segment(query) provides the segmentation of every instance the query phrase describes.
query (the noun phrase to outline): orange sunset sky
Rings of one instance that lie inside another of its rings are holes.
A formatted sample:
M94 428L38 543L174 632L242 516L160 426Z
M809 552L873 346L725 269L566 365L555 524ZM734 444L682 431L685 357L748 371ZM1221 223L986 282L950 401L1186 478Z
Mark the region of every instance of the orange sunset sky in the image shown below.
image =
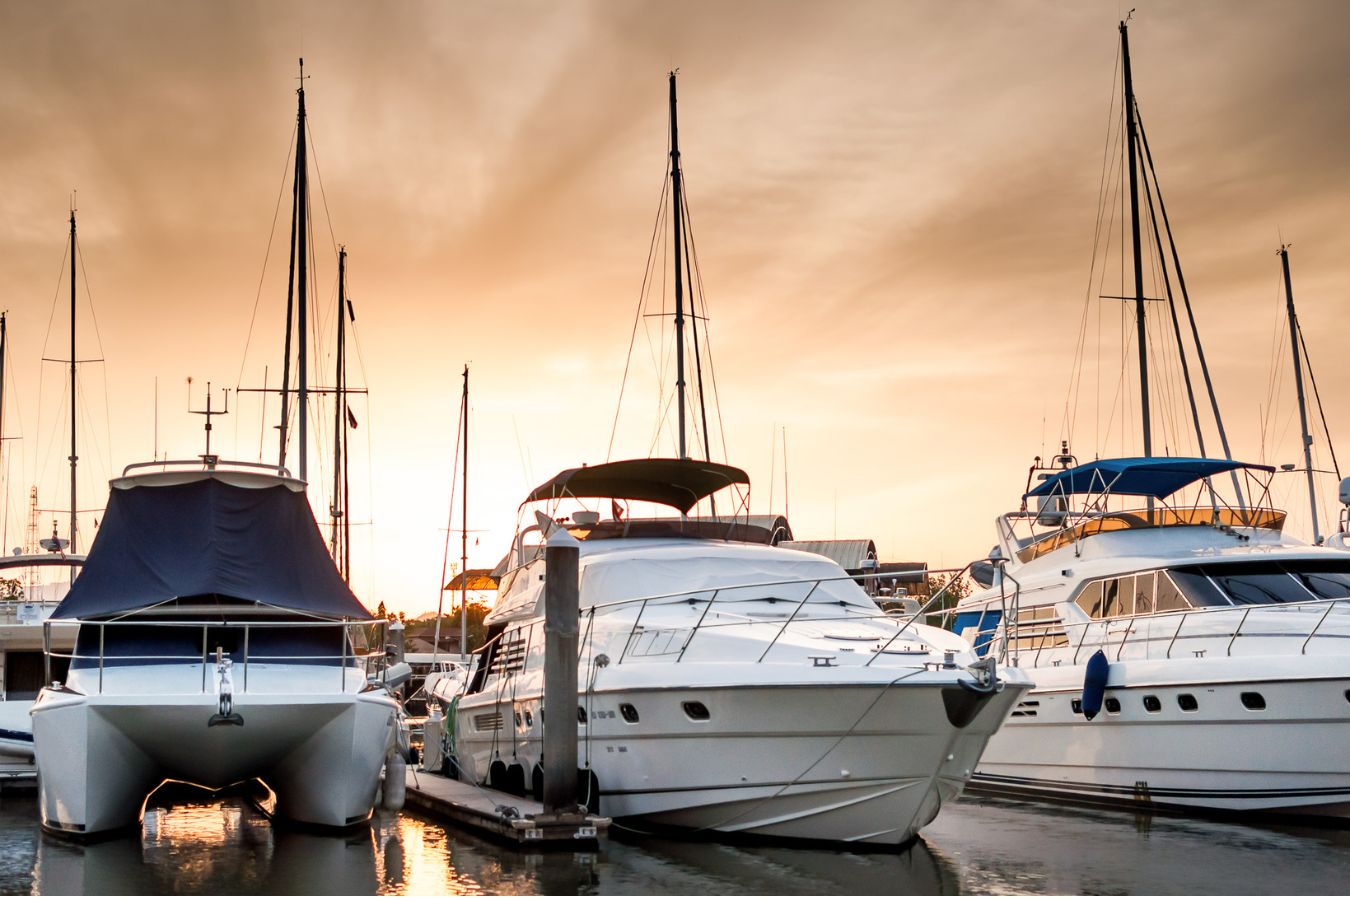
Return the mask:
M19 544L32 483L44 509L67 505L65 370L39 359L68 354L68 285L62 265L70 197L77 190L81 260L78 357L105 359L81 368L81 509L103 506L108 476L156 451L181 459L201 452L201 418L186 414L189 375L198 409L204 387L275 385L281 363L288 207L273 225L295 119L296 58L303 55L313 148L317 291L322 327L331 330L337 243L346 244L361 363L350 375L371 393L353 401L354 586L364 601L416 613L436 606L463 362L473 370L469 565L492 566L505 551L524 491L562 468L605 459L667 156L666 71L680 68L680 134L730 462L752 474L754 513L783 507L782 458L771 459L776 427L786 427L792 526L799 538L872 537L884 557L958 567L993 544L992 517L1017 505L1032 455L1056 449L1086 303L1090 312L1072 441L1079 458L1140 452L1136 407L1117 398L1126 310L1094 295L1124 293L1118 223L1089 283L1124 4L1108 2L405 2L53 2L0 5L0 308L8 310L6 548ZM1350 7L1338 2L1139 2L1129 29L1137 94L1236 456L1275 464L1300 461L1275 250L1290 242L1296 298L1333 438L1350 428L1345 335L1350 316ZM648 455L657 424L661 319L647 318L639 332L614 457ZM274 405L232 395L212 449L237 459L275 458ZM1296 535L1310 532L1301 481L1281 474L1274 489ZM1161 426L1156 452L1195 452L1191 438ZM322 512L326 466L314 451L311 501ZM330 383L330 336L313 364Z

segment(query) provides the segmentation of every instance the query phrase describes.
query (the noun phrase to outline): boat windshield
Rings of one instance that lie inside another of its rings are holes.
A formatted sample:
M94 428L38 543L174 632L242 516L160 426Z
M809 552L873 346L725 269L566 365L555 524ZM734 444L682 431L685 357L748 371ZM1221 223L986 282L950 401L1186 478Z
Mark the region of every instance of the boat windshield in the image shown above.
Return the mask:
M1342 600L1350 598L1350 560L1303 559L1299 560L1215 563L1136 573L1091 581L1084 586L1074 602L1094 619L1109 619L1203 608Z

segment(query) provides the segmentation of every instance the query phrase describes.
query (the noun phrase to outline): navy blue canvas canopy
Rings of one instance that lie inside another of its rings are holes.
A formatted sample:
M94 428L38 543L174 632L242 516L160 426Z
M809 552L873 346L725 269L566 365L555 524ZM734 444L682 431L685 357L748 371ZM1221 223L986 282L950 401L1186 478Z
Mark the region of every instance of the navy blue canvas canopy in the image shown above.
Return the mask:
M83 568L52 618L91 618L132 611L179 598L219 596L332 618L370 618L369 614L340 577L319 532L305 494L279 484L245 488L210 476L182 483L116 487L111 491L104 519Z
M1273 467L1227 460L1168 457L1142 457L1098 460L1053 474L1024 496L1029 497L1056 494L1079 494L1106 491L1115 494L1146 496L1162 499L1201 479L1238 469L1252 469L1273 473Z

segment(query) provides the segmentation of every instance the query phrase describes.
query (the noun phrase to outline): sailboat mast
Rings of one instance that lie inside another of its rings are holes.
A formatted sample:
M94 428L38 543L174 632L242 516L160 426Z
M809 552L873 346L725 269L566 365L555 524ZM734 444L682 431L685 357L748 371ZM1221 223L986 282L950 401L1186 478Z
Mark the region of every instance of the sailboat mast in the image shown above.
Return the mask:
M682 267L682 184L678 138L676 87L676 70L669 73L669 93L671 144L672 202L674 229L675 323L676 343L678 426L678 458L687 459L684 360L683 276Z
M70 214L70 305L71 315L70 338L70 384L71 388L70 429L70 502L69 549L71 553L76 552L77 488L77 458L76 447L77 433L76 326L76 226L75 211L72 207Z
M335 397L333 490L330 507L331 523L330 547L334 560L348 583L351 578L343 563L344 543L343 538L345 510L342 493L343 475L345 461L344 452L345 421L344 416L345 395L344 360L345 338L345 265L346 253L344 245L339 251L336 352Z
M307 213L308 201L306 139L306 117L303 84L303 59L300 59L301 81L298 93L299 97L296 173L297 276L297 306L298 386L297 409L299 443L298 448L299 459L298 472L300 481L307 481L307 405L308 395L307 372L307 314L308 298L307 285L308 239Z
M1148 382L1146 330L1141 247L1136 124L1134 97L1126 21L1120 22L1124 94L1124 112L1126 117L1130 199L1131 203L1131 231L1138 349L1140 372L1140 390L1143 430L1144 456L1152 456L1151 423Z
M1293 363L1301 425L1302 438L1312 524L1315 544L1320 544L1324 541L1320 531L1315 490L1315 482L1311 451L1313 440L1309 432L1302 374L1301 354L1299 344L1299 332L1292 292L1290 268L1286 244L1280 248L1279 255L1281 259L1286 296Z
M469 411L468 402L469 380L469 369L466 363L463 374L462 415L462 442L463 448L462 469L461 526L462 557L461 561L460 655L467 652L467 538L467 504L469 439Z

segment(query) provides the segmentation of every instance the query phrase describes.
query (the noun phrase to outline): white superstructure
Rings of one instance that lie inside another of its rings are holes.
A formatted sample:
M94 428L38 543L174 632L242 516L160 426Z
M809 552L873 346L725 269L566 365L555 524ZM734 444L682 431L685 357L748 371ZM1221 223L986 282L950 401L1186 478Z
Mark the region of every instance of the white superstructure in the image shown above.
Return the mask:
M533 787L542 744L545 559L535 550L541 533L563 526L581 540L578 697L562 714L578 718L582 798L604 815L645 828L796 839L897 844L907 841L964 787L989 737L1029 684L1016 670L977 662L967 643L943 631L884 614L856 581L826 557L713 535L737 531L734 521L608 520L584 511L567 519L545 517L519 534L472 680L456 706L451 746L463 777L519 792ZM685 468L701 469L715 484L689 485L688 503L745 474L730 467L684 460L634 460L566 472L530 497L624 497L651 500L636 482L649 473L677 494L684 488L669 481Z
M953 627L984 652L1006 652L1036 683L989 745L972 784L984 790L1053 799L1152 808L1344 817L1350 813L1350 765L1342 752L1350 716L1350 553L1302 543L1283 534L1284 513L1262 506L1268 493L1260 482L1265 468L1218 460L1144 458L1100 461L1048 473L1028 494L1022 511L999 517L992 586L960 603ZM1249 478L1246 490L1238 492L1237 473Z

